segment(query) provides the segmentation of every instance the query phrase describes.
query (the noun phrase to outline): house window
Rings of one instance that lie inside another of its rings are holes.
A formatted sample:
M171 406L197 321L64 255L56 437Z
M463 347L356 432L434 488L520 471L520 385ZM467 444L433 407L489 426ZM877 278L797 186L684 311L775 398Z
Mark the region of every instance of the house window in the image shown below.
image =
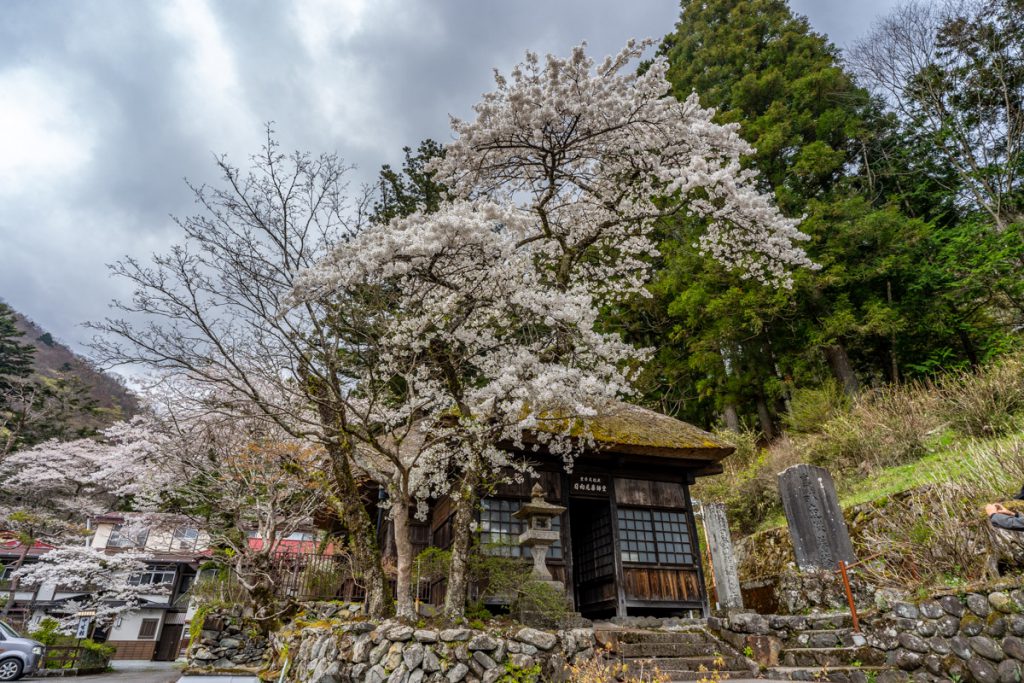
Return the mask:
M670 565L682 565L693 564L692 546L685 513L642 509L620 509L618 511L618 524L621 555L623 562Z
M172 546L174 549L195 550L198 540L199 532L197 528L181 526L176 529L173 534Z
M148 528L126 527L122 524L118 524L113 527L107 542L107 547L124 548L141 548L145 547L149 532Z
M147 640L154 639L159 625L159 619L148 618L142 619L138 635L138 640Z
M154 565L147 568L145 571L133 574L128 578L128 583L132 585L168 585L173 584L176 574L176 567L173 565Z
M518 538L524 529L522 521L511 517L520 507L522 502L513 500L489 499L485 498L481 502L481 509L479 519L479 538L482 551L486 554L507 557L530 557L529 550L518 545ZM550 546L547 557L554 560L562 560L562 549L560 537L560 515L551 519L551 529L559 534L559 539Z

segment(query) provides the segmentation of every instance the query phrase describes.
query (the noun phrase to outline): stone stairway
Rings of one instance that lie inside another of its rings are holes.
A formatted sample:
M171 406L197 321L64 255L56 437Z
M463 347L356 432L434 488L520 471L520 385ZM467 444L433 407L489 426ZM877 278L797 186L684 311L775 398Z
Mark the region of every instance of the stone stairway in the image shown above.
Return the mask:
M702 666L708 671L715 668L716 659L721 659L723 665L719 669L723 676L734 679L754 677L757 667L732 647L718 639L701 625L692 625L675 629L597 628L596 634L599 645L610 645L611 653L615 656L633 672L648 671L654 666L673 681L693 681L706 677L707 673L701 671Z
M806 617L806 628L789 630L778 657L778 665L768 667L763 673L769 678L779 680L808 681L832 681L836 683L893 683L906 680L907 675L887 665L884 652L867 646L864 637L853 631L851 618L847 613ZM781 620L771 626L787 626L787 622Z

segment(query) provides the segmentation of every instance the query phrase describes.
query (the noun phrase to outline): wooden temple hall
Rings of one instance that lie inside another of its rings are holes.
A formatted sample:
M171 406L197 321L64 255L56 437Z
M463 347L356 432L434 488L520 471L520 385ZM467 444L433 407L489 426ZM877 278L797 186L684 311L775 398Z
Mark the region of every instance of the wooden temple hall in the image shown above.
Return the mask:
M577 611L587 618L642 615L661 616L687 615L708 609L693 507L688 488L698 477L722 473L720 461L734 450L703 430L653 411L619 402L588 425L598 447L577 456L572 473L566 473L560 457L529 454L541 479L499 488L481 503L478 524L482 552L532 558L528 548L518 545L520 535L527 526L516 512L542 488L543 502L566 509L542 523L555 540L548 549L546 566L555 581L562 582ZM446 547L450 538L451 508L444 499L433 506L429 520L413 532L416 545Z

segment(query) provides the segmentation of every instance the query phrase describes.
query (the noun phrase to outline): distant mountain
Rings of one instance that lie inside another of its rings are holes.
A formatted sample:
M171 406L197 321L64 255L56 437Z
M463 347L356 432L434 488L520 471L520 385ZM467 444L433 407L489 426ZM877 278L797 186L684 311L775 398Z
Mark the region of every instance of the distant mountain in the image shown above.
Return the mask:
M96 403L95 414L81 417L82 423L97 428L102 428L120 419L126 419L140 412L138 399L119 378L99 370L88 361L54 338L52 334L15 310L15 323L17 328L25 333L21 343L33 344L36 350L34 361L35 369L39 375L52 378L67 377L76 379L88 392L89 397Z

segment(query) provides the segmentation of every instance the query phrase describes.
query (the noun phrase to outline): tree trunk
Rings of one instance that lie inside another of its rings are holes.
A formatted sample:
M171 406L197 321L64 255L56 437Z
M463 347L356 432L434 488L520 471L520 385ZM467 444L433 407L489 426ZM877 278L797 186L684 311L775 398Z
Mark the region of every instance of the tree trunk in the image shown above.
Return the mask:
M741 431L740 423L736 406L732 403L727 403L723 409L723 416L726 427L729 431L737 433Z
M980 367L980 359L978 355L977 350L967 331L961 327L956 331L965 353L972 368L976 370Z
M767 440L771 440L775 438L774 425L766 402L763 396L758 396L756 403L759 420L764 436Z
M367 511L357 484L351 473L348 460L340 451L340 447L333 447L330 452L336 495L331 496L332 505L346 530L357 570L361 573L365 592L364 606L368 616L377 619L388 616L389 608L387 583L382 564L381 554L377 538L376 528Z
M846 394L852 396L858 392L859 388L859 383L851 364L846 350L842 343L838 342L834 344L823 348L823 352L836 378L841 384Z
M451 620L461 620L464 616L468 595L469 554L472 538L472 526L474 519L474 511L477 500L476 490L477 476L471 473L465 476L460 484L459 495L452 498L454 509L452 528L451 564L446 589L444 608L444 615Z
M412 559L413 548L411 540L411 530L409 510L409 502L395 497L392 502L391 515L394 527L396 556L396 613L399 618L411 620L416 618L412 589Z

